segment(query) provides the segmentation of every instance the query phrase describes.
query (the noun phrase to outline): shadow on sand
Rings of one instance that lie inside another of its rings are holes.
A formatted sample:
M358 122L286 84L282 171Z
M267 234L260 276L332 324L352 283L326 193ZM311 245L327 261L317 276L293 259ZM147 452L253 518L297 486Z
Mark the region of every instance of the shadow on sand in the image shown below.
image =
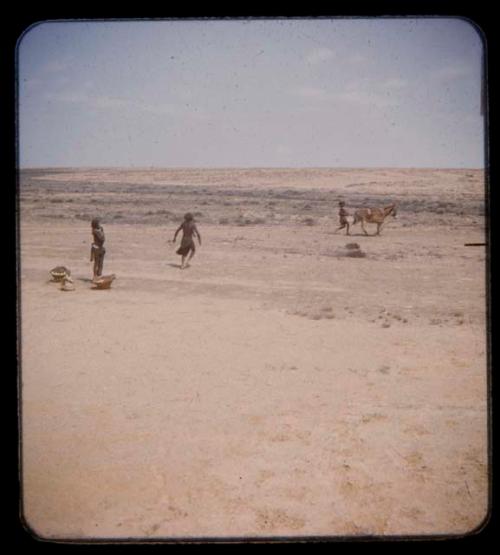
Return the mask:
M183 268L181 265L181 264L172 263L168 263L168 266L175 268L182 269L184 269ZM190 266L189 262L184 268L185 269L190 267Z
M381 235L379 234L378 236L376 233L372 233L364 234L363 232L353 233L352 232L348 235L344 234L345 237L376 237Z

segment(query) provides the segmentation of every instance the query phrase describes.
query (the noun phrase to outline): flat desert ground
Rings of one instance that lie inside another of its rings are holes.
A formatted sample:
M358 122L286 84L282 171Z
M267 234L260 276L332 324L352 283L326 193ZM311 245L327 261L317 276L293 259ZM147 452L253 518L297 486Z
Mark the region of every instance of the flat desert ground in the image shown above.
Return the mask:
M31 533L50 539L292 538L296 537L461 535L477 529L487 516L489 493L488 440L487 247L465 245L485 242L485 178L483 170L358 169L133 169L75 169L22 170L19 185L19 274L22 512ZM398 203L397 218L388 218L379 236L365 236L357 224L349 237L337 229L339 199L350 209ZM100 215L106 236L105 272L117 275L110 290L91 289L90 219ZM172 236L187 210L194 214L203 241L189 267L181 271ZM66 265L73 274L75 291L61 291L48 272L56 265Z

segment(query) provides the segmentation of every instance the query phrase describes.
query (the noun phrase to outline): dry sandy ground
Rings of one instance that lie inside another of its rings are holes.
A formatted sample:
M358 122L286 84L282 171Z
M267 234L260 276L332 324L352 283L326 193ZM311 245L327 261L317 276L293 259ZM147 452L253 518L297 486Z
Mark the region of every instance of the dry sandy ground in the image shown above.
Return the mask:
M35 171L22 173L20 187L22 481L24 516L34 533L46 538L196 538L463 534L479 526L488 512L488 416L485 247L464 247L467 242L484 242L484 174L469 170L316 170ZM388 220L379 237L365 237L357 225L351 238L335 232L340 197L351 207L398 201L398 218ZM101 215L108 240L104 272L118 275L110 291L90 289L90 217ZM195 211L203 242L189 268L182 271L171 239L184 211ZM76 290L65 293L49 280L49 270L60 263L71 268ZM349 242L357 242L366 257L347 257Z

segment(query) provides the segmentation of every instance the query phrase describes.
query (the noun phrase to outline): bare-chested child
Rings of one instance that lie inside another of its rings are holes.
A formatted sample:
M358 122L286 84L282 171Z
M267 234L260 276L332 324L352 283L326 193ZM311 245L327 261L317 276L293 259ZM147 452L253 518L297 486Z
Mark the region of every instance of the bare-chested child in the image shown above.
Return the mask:
M180 246L176 253L182 256L181 269L183 269L187 267L189 260L191 260L196 251L194 239L195 234L201 247L201 237L195 224L194 219L191 213L185 214L183 222L176 231L172 242L175 243L178 233L182 230L183 234Z
M335 230L335 234L336 233L342 229L346 228L346 235L350 235L349 230L350 225L348 219L349 214L347 210L345 208L345 204L342 200L339 203L339 220L340 226Z
M93 268L93 280L95 280L102 275L104 256L106 252L104 246L105 238L104 231L100 223L99 218L94 218L91 222L91 228L93 241L91 247L90 262L94 261Z

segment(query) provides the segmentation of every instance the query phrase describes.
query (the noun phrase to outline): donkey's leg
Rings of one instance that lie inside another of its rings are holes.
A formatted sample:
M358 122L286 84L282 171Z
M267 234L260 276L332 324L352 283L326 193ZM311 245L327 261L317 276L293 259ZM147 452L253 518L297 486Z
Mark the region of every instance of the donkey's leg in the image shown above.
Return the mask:
M363 231L365 235L368 235L368 232L366 231L364 223L365 223L363 219L361 221L361 226Z

